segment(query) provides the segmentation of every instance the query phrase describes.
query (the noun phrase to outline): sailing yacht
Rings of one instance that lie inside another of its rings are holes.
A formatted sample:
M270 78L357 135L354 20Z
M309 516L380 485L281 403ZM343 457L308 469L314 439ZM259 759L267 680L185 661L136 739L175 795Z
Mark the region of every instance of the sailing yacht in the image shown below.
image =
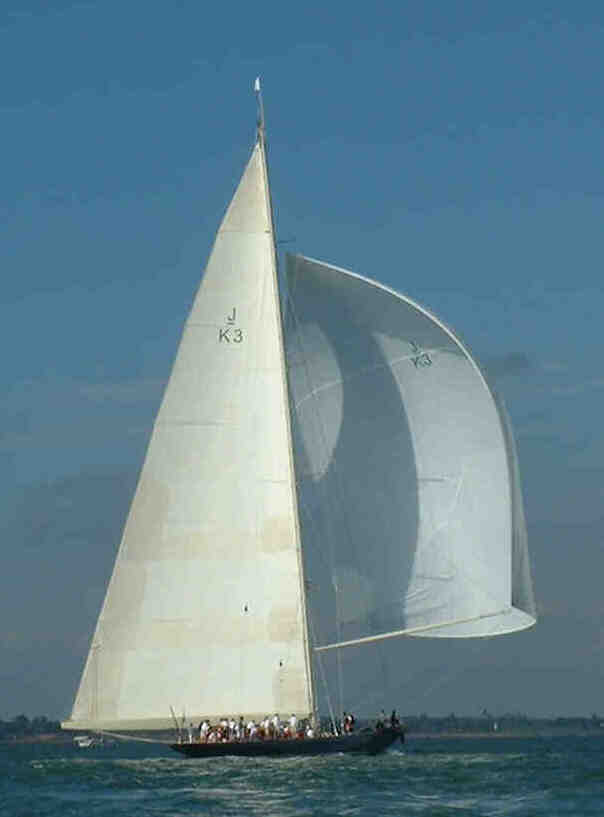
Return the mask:
M278 273L262 100L257 83L260 116L255 143L238 186L224 216L184 330L154 427L83 673L67 729L146 731L232 716L258 722L272 712L318 725L326 717L336 726L343 708L340 654L357 650L361 658L378 641L400 650L401 637L466 638L510 633L534 625L535 613L516 453L507 414L476 360L452 329L423 306L371 279L309 257L287 256L284 276ZM173 747L188 755L379 751L401 737L400 729L385 727L381 731L289 741L225 742L216 749L196 741L175 743Z

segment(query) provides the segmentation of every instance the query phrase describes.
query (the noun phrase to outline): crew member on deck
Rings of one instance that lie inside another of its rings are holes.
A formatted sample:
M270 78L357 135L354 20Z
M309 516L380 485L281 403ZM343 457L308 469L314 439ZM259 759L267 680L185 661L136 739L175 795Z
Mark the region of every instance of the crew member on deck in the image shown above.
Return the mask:
M267 714L263 720L262 720L260 725L262 730L264 734L265 739L271 739L270 719Z

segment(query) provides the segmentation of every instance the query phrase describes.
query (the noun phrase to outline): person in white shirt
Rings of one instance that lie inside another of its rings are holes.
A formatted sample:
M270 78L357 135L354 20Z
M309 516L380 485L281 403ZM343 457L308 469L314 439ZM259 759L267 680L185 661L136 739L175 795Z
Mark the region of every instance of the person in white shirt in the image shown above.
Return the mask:
M209 724L205 719L200 725L199 729L200 733L200 741L205 742L207 741L207 739L209 728Z
M270 719L268 715L267 715L263 721L261 722L261 726L264 732L265 739L269 739L271 735L270 724Z
M297 733L297 718L293 712L289 720L289 730L291 738L295 738Z

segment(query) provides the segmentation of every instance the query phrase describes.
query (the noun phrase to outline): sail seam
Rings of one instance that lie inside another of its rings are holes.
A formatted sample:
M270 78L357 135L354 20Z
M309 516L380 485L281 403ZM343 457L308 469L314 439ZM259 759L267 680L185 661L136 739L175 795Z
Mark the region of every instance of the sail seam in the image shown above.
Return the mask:
M270 236L270 231L266 230L244 230L233 228L226 228L218 230L217 235L225 233L235 233L245 235L256 236L263 236L269 234Z
M383 370L388 370L390 367L406 361L412 361L416 355L412 354L394 358L391 362L378 364L362 368L347 376L336 379L316 387L302 398L294 405L296 409L313 397L324 391L341 384L347 383L357 378L376 371ZM424 349L427 354L438 352L449 351L440 347Z
M194 428L213 427L221 427L238 428L242 427L241 424L225 421L227 422L209 421L204 422L184 421L163 420L156 423L156 427L190 427Z

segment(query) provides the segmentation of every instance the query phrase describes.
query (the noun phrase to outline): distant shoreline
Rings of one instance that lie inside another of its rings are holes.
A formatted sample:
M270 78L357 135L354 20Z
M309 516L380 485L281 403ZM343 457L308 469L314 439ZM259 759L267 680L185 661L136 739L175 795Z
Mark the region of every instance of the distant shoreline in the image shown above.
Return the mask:
M537 729L513 730L499 730L495 732L445 732L435 733L407 731L405 735L406 739L436 740L443 739L485 739L508 738L535 738L566 737L604 737L604 729L599 730L585 730L569 728L554 729L550 728Z
M495 739L499 738L512 739L520 739L566 737L599 737L604 736L604 729L598 730L584 730L568 728L557 729L547 728L546 729L502 730L495 732L421 732L407 731L405 737L407 741L419 740L426 741L449 740L458 740ZM0 745L6 746L11 745L38 744L73 745L73 734L69 732L60 732L0 739Z
M73 736L67 733L42 733L42 734L22 736L16 736L0 739L0 745L29 744L38 743L49 744L47 743L58 744L73 744Z

